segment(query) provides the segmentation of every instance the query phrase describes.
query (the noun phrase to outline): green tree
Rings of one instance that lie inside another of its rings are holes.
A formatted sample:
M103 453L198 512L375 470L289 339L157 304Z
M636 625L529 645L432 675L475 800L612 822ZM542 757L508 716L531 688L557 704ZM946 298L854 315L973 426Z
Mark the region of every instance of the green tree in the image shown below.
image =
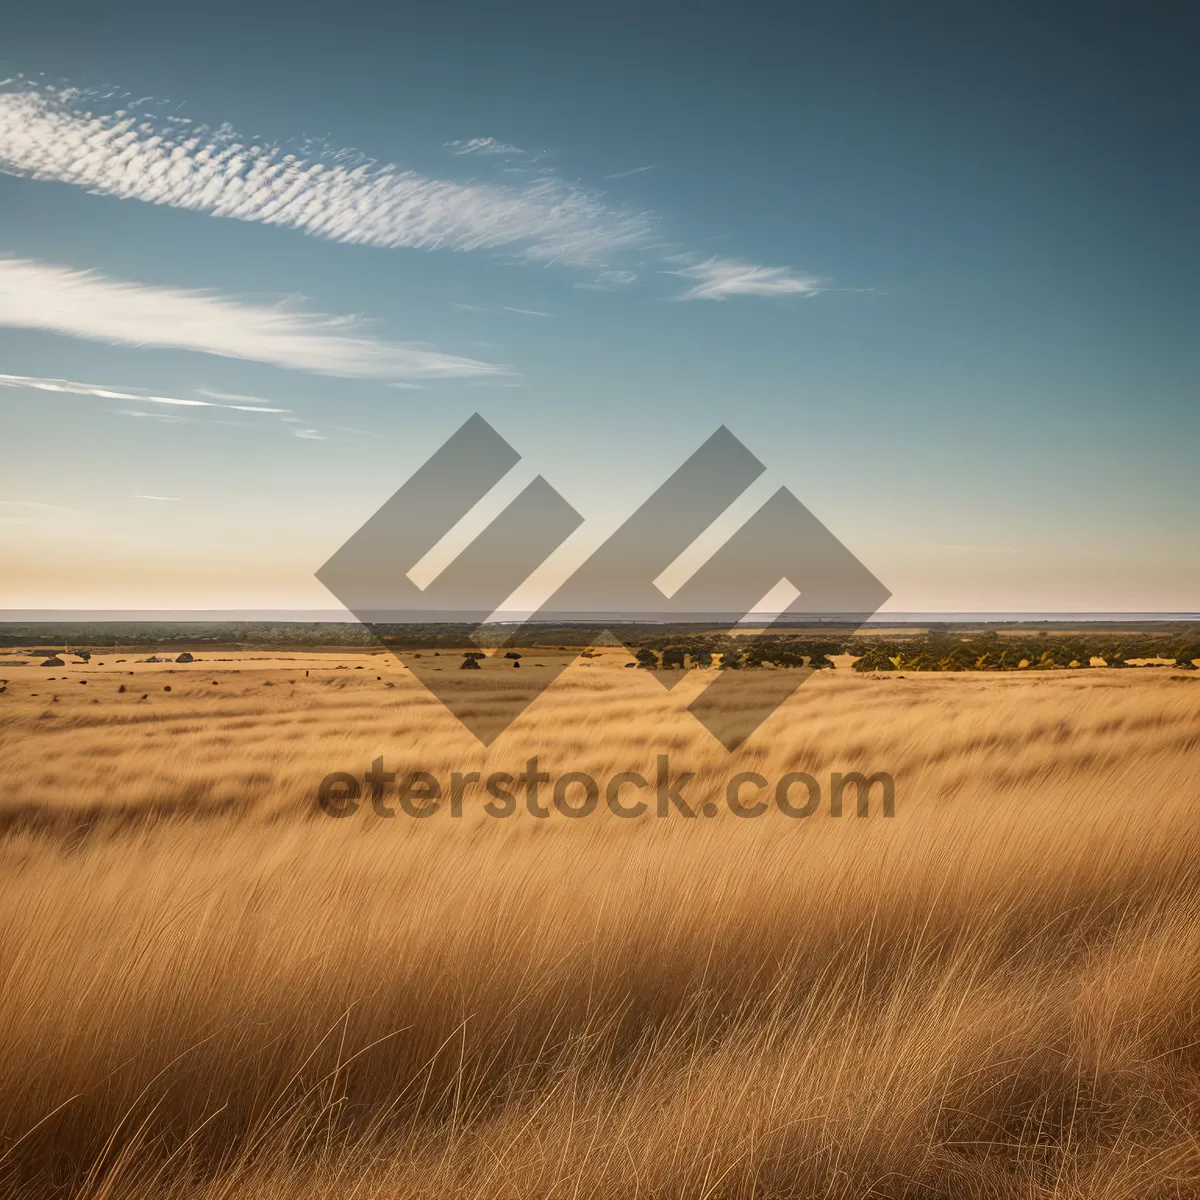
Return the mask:
M857 672L880 671L890 671L895 669L897 665L887 654L887 647L875 645L870 645L862 649L861 657L857 658L851 666Z
M665 648L662 653L660 666L664 669L684 669L687 652L687 647L678 645L673 645Z
M1101 649L1099 656L1104 658L1108 668L1124 668L1128 666L1126 658L1130 656L1126 647L1119 645L1110 644Z
M1174 650L1175 666L1187 670L1196 669L1194 660L1200 660L1200 641L1181 642Z
M968 644L960 643L949 648L939 661L939 669L945 671L962 671L972 669L978 656Z

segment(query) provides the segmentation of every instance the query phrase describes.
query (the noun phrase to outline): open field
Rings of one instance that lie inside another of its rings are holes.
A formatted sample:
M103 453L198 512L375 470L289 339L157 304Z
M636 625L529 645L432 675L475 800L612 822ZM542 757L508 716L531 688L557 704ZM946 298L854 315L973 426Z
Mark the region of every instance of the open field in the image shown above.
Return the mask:
M695 670L669 695L615 649L574 665L488 749L480 746L388 656L344 647L335 651L195 651L204 662L147 664L108 649L83 666L0 668L0 1143L0 1194L34 1198L531 1198L1160 1198L1200 1196L1200 672L1169 669L875 675L821 670L732 756L684 710L706 673ZM362 775L377 757L394 773L521 772L532 755L547 774L639 772L651 782L647 814L623 820L601 805L587 818L486 815L482 786L465 789L461 815L378 817L365 795L354 815L335 821L316 806L317 786L332 771ZM826 789L812 816L739 819L725 801L736 773L810 773ZM854 770L895 779L895 813L830 815L827 781ZM697 817L655 814L653 791L661 755ZM481 679L499 692L511 677L493 660Z

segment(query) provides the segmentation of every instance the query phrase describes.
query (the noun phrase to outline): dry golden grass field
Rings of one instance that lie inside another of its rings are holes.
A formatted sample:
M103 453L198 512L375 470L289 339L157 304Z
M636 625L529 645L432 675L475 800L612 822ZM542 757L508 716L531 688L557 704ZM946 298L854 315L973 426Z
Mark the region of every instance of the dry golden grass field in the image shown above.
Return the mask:
M727 754L683 708L701 673L667 694L613 649L575 665L486 750L385 654L199 651L197 664L135 665L135 654L100 651L89 666L0 666L0 1087L0 1195L204 1200L890 1198L1139 1200L1200 1195L1200 674L1162 669L865 677L841 669L816 675L736 754ZM652 781L645 816L486 816L482 788L466 788L460 815L378 817L365 795L354 815L334 820L316 806L318 783L333 770L361 776L378 756L390 772L519 772L533 754L548 774L640 772ZM803 770L827 787L833 772L887 772L895 779L895 812L831 815L827 794L812 816L739 818L724 803L728 779L752 771L770 781ZM657 756L665 754L693 809L713 802L715 816L654 815ZM502 690L510 678L492 661L480 678Z

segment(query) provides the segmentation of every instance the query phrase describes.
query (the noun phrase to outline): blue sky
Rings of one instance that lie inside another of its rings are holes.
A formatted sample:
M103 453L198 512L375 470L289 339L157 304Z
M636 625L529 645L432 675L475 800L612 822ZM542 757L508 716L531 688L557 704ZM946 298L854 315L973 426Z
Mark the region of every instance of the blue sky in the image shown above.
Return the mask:
M580 555L723 422L891 588L893 611L1193 610L1200 606L1194 128L1198 94L1187 52L1195 33L1178 13L1058 6L776 6L347 5L31 6L6 20L0 106L0 433L6 447L0 514L6 569L0 608L331 608L312 571L472 412L479 411L587 518L573 548Z

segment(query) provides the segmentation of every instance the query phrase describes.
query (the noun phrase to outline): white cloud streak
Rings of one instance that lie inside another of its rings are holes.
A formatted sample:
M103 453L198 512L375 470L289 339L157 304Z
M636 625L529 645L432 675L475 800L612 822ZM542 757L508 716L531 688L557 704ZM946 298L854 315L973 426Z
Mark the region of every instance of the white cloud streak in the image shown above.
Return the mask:
M625 178L658 169L659 164L649 164L630 169L605 175L605 180L613 180Z
M539 263L559 262L581 268L603 267L611 255L647 242L654 224L649 214L613 208L596 193L550 175L514 186L475 181L460 183L433 178L345 150L305 157L263 140L242 139L226 125L214 130L178 116L156 118L124 108L105 113L82 108L77 90L23 85L0 94L0 170L20 177L71 183L97 193L294 229L322 238L385 247L466 250L503 248ZM463 143L463 153L492 152L502 146L489 138Z
M104 410L114 415L149 419L161 423L176 424L206 420L210 423L235 425L244 428L255 428L252 422L220 419L212 416L184 415L175 410L182 408L226 409L278 417L281 422L300 427L288 430L293 437L309 440L329 440L324 430L358 436L375 437L371 431L337 425L314 425L309 419L291 415L292 410L273 406L257 397L196 389L201 394L211 398L206 400L189 399L61 379L5 374L0 374L0 388L24 389L107 400L146 402L150 407L145 409L111 408ZM172 500L178 497L137 494L133 498L148 500ZM0 520L0 524L30 524L30 520L23 516L20 520ZM255 403L240 403L244 399ZM0 502L9 504L30 502Z
M229 404L152 394L147 392L114 389L109 387L61 379L5 374L0 374L0 388L23 388L55 393L76 395L110 400L141 401L155 404L186 407L215 407L270 414L287 413L289 409L257 405Z
M814 277L797 275L788 268L759 266L728 258L714 257L706 260L695 261L669 272L691 282L693 286L674 298L681 300L724 300L732 296L814 296L822 290L820 280Z
M213 400L228 402L232 404L247 405L253 410L259 409L274 403L267 399L253 395L196 388L197 394ZM287 410L274 410L278 411L289 411Z
M146 418L154 420L160 423L171 423L175 424L194 421L199 418L181 416L177 414L128 409L109 409L105 411L113 415L125 416L136 418Z
M516 259L543 264L557 263L586 271L594 282L576 286L614 288L632 284L638 274L616 260L628 252L662 255L664 247L654 214L611 204L602 192L564 180L547 167L526 182L450 181L374 160L354 150L304 147L295 151L265 139L240 138L227 124L214 129L174 113L162 116L144 108L150 97L104 112L104 98L67 88L35 85L19 76L0 89L0 171L22 178L69 183L100 194L297 230L314 237L381 247L463 251L498 250ZM785 268L687 255L673 272L693 284L676 299L726 299L733 296L816 295L820 281ZM445 143L455 155L493 159L527 155L521 148L487 136ZM605 176L618 179L656 169L655 163Z
M627 270L606 270L598 273L592 280L576 282L573 286L578 289L604 291L609 291L626 286L634 282L638 277L636 272Z
M23 525L50 525L67 524L89 519L91 514L76 509L40 502L25 500L0 500L0 525L10 526Z
M475 359L444 354L428 348L385 341L369 336L361 318L308 313L291 305L261 306L203 291L142 285L110 279L98 274L31 260L0 259L0 325L44 330L107 343L191 350L339 377L390 380L471 377L503 373L502 369Z
M480 138L462 139L444 143L455 155L479 154L491 156L525 156L527 152L517 146L499 141L493 137L484 137Z

